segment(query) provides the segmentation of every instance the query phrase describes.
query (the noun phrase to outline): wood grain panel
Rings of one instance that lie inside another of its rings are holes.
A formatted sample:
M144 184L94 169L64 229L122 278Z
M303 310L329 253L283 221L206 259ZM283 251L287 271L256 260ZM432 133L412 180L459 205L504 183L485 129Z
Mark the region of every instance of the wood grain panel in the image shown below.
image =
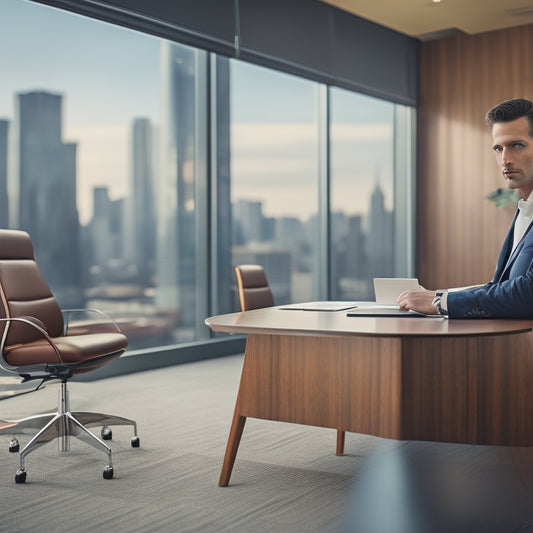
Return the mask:
M247 340L246 351L236 409L241 415L266 419L341 429L349 431L387 437L400 438L401 378L401 340L392 338L339 338L263 335L250 335Z
M468 354L476 349L477 339L463 339L451 337L438 339L425 338L405 339L403 343L402 375L403 377L402 404L402 439L423 440L433 440L447 442L468 442L468 426L470 397L469 390Z
M237 416L258 418L325 427L395 439L452 442L499 445L530 445L533 441L533 425L527 422L533 419L533 357L531 353L532 333L502 336L381 338L377 337L325 337L270 335L249 335L236 408Z
M533 441L533 363L531 348L532 335L528 334L508 337L500 337L489 340L484 338L485 347L474 354L470 354L471 388L475 383L475 399L476 411L470 419L470 435L471 441L487 443L498 445L530 446Z
M470 36L463 34L421 44L420 63L420 99L418 119L418 182L417 269L421 283L429 288L444 288L485 282L492 278L498 253L512 217L513 209L499 210L485 198L488 194L504 184L491 149L491 139L483 117L489 109L503 100L519 97L533 99L533 64L530 60L530 52L533 48L533 25L520 27Z
M437 340L431 338L404 339L402 355L403 386L402 403L402 438L407 439L492 445L530 446L533 442L533 425L528 421L533 420L533 356L531 352L532 334L515 335L462 339L450 337Z

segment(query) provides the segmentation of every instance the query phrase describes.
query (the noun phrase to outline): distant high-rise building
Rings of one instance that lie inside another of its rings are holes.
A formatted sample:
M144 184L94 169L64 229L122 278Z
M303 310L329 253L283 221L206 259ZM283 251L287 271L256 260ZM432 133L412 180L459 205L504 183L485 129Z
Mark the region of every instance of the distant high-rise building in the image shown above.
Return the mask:
M366 275L366 271L365 234L363 228L362 219L362 215L355 215L348 218L348 233L346 241L346 262L348 266L344 274L356 279L363 279Z
M9 121L7 120L0 119L0 228L9 228L9 214L8 191L8 143Z
M178 341L210 334L203 324L207 309L206 298L198 298L198 287L205 286L209 273L205 261L200 261L204 234L200 210L209 208L198 204L204 198L197 198L196 191L207 181L208 171L215 180L216 217L211 222L210 228L217 243L228 243L231 235L231 214L229 168L230 119L229 114L229 59L217 57L211 64L210 72L213 82L217 84L216 99L211 100L211 109L217 125L215 135L211 137L211 149L216 155L211 168L207 169L207 117L198 116L198 99L207 98L207 57L205 52L167 41L161 43L160 69L161 77L161 123L158 136L159 160L157 170L157 234L155 303L158 308L174 312L181 318L181 326L177 332ZM229 311L232 305L230 287L233 275L230 250L224 245L216 249L216 280L212 280L215 290L208 295L219 312Z
M107 187L94 187L93 192L94 215L89 225L92 245L91 248L92 255L88 258L89 264L93 267L97 267L96 272L104 272L112 263L116 264L120 262L122 257L122 250L123 236L122 232L123 200L118 200L114 201L109 198Z
M126 259L134 264L137 270L139 283L146 287L151 285L154 272L156 255L156 223L154 183L152 126L148 118L136 118L133 123L132 132L131 157L131 194L127 211L125 227L127 247Z
M233 218L236 225L239 229L243 244L253 241L259 242L265 240L265 236L267 232L266 221L262 211L262 202L256 201L240 200L235 203L233 210Z
M292 249L299 246L305 239L303 224L301 220L295 217L282 217L274 219L275 231L275 241L278 245Z
M394 275L394 260L392 214L385 209L384 200L384 195L379 184L377 182L371 197L371 199L366 246L369 278L378 277L389 277Z
M155 295L156 306L181 313L182 326L195 328L199 321L198 300L196 292L198 263L197 265L196 210L195 186L199 170L196 154L198 135L196 125L195 104L197 86L195 75L196 60L200 51L163 40L161 48L162 121L160 135L160 148L158 210L157 277Z
M35 252L44 276L63 305L78 305L82 303L79 246L79 221L76 203L76 144L62 142L62 95L41 91L18 94L17 123L19 158L19 226L30 233L35 247Z

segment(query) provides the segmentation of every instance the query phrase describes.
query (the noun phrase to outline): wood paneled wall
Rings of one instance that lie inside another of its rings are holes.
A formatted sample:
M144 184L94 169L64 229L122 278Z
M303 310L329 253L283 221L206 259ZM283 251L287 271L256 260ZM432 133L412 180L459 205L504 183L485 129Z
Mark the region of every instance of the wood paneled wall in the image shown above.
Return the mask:
M469 36L462 34L435 41L422 43L420 62L420 102L418 119L417 252L417 266L419 279L424 286L435 289L481 283L492 279L498 253L513 214L513 208L499 209L486 198L489 193L505 184L491 148L492 141L485 120L485 114L491 107L504 100L520 97L533 100L533 25Z

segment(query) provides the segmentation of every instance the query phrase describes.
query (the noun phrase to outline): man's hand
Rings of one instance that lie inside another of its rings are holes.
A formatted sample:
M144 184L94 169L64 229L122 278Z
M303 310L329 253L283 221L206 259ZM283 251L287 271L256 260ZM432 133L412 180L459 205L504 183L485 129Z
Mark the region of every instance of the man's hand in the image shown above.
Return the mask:
M426 314L439 314L435 306L431 305L435 295L435 291L425 290L407 290L399 295L397 302L401 310L411 310Z

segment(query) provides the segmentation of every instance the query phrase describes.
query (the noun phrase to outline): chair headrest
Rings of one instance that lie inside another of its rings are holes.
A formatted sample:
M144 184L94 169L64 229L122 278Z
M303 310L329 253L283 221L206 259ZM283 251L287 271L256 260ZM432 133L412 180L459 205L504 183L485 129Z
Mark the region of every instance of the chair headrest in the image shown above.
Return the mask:
M249 264L241 265L235 267L238 278L240 273L241 282L244 289L253 288L264 287L268 287L268 282L263 267L259 265Z
M28 233L23 231L14 230L0 229L0 260L19 259L34 259L34 252L31 239Z

